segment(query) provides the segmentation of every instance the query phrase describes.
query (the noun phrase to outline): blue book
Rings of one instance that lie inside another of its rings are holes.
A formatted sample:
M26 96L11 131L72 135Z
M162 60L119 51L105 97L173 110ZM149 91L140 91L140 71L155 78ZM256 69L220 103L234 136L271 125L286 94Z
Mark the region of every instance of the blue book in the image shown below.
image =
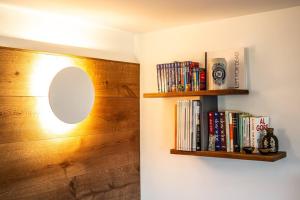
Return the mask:
M222 150L221 139L220 121L220 116L219 112L215 112L214 115L214 122L215 138L215 149L216 151L220 151Z

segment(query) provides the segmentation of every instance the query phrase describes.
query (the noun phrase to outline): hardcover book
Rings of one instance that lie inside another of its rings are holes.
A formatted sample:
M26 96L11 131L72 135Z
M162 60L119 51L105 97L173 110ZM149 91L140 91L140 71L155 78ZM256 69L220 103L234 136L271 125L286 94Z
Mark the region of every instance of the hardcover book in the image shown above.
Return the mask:
M262 147L261 146L261 141L265 131L270 125L270 121L269 117L263 116L261 117L250 117L250 142L251 146L255 148L254 152L258 153L258 148Z
M209 112L208 115L208 120L209 126L208 124L209 136L209 141L208 150L211 151L215 151L215 136L214 121L214 112Z
M218 112L215 112L214 115L214 122L215 138L215 149L216 151L220 151L221 149L221 138L220 123L220 116Z
M220 120L220 128L221 144L221 149L222 151L226 151L227 150L226 147L226 129L225 125L226 127L225 122L225 112L219 112Z
M247 63L245 57L245 48L239 48L241 49L226 50L222 51L208 52L208 67L207 72L208 84L209 90L234 88L237 89L247 89Z

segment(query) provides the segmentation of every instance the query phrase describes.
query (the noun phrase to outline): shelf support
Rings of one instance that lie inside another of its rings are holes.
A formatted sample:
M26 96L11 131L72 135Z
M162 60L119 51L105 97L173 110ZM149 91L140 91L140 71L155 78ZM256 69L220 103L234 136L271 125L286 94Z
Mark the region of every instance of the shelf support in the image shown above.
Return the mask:
M201 122L200 121L201 131L201 150L203 151L207 151L208 149L208 112L214 111L217 112L218 110L218 97L216 96L201 96L200 99L201 103L201 107L200 114L201 114L200 118Z

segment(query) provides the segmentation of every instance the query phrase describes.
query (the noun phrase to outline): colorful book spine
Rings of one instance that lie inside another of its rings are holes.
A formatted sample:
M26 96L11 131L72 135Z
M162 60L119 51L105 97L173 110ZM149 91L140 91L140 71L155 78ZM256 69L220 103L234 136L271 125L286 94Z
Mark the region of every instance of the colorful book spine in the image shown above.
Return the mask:
M230 152L233 152L234 150L234 144L233 140L234 136L234 132L233 117L233 113L231 112L229 112L229 132L230 148Z
M199 69L200 73L200 90L206 90L206 70L203 68L201 68Z
M220 128L221 144L221 149L222 151L226 151L227 150L226 147L226 132L225 117L225 112L221 112L219 113L220 119Z
M157 83L159 92L166 92L187 91L197 91L206 89L206 76L205 69L201 68L200 67L199 63L190 61L186 61L184 62L177 62L161 64L156 65L157 69Z
M215 138L215 150L217 151L221 151L221 138L220 123L220 116L218 112L214 112L214 122Z
M233 129L233 151L236 152L240 152L239 140L238 125L238 113L232 113L232 117Z
M230 143L230 138L229 123L230 122L229 115L229 111L225 111L225 119L226 135L226 148L227 152L231 152Z
M208 115L208 121L209 125L208 123L209 137L209 141L208 150L211 151L215 151L215 136L214 121L214 112L209 112Z

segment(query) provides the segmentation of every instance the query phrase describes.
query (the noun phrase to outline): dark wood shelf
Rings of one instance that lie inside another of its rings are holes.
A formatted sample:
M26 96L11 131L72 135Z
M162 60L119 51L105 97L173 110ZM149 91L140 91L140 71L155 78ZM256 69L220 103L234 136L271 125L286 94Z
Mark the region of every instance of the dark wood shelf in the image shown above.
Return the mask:
M227 89L225 90L207 90L195 91L181 92L177 92L159 93L146 93L143 95L145 99L146 98L160 98L177 97L182 97L201 96L210 96L229 95L244 95L249 94L249 91L247 90L233 89Z
M259 161L272 162L279 160L286 157L286 152L283 152L281 151L277 153L265 155L257 154L249 154L232 152L214 151L192 151L194 152L188 151L184 151L173 149L171 149L170 152L172 154L186 155L197 156L211 157L224 158L234 159L251 160Z

